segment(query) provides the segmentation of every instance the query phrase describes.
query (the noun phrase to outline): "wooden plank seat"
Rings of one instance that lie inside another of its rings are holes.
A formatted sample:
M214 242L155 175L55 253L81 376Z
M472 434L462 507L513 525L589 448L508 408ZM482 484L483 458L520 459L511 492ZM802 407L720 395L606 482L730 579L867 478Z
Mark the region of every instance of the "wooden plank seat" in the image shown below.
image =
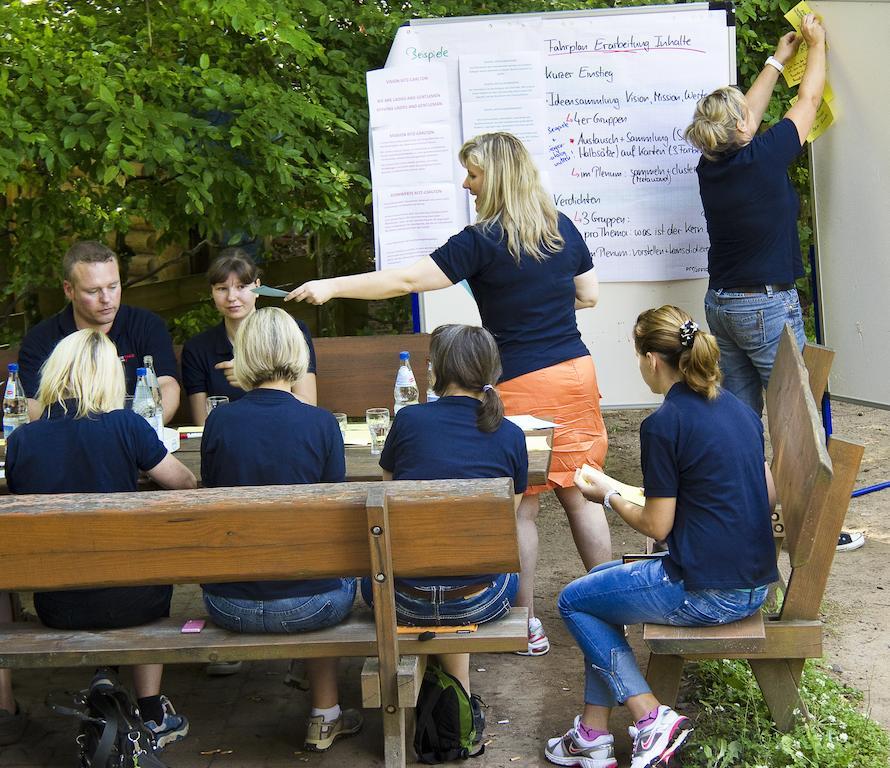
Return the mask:
M773 451L772 472L782 513L773 519L774 530L780 524L792 569L781 605L775 613L761 612L742 621L711 628L686 628L647 624L642 632L650 653L647 678L656 696L667 705L675 703L685 660L714 659L744 659L749 662L777 727L787 731L806 710L798 689L805 659L821 657L823 628L819 612L838 537L844 519L863 452L862 446L833 436L826 445L815 397L822 398L833 353L823 347L807 347L802 357L792 333L785 328L767 391L769 432Z
M385 765L405 766L405 711L416 699L416 685L405 687L406 671L420 666L408 657L419 654L523 650L527 645L527 608L515 609L501 621L485 624L472 634L445 634L421 642L416 635L397 635L393 578L519 571L512 480L504 478L483 480L374 482L125 493L10 496L0 497L0 592L93 587L372 575L374 612L359 610L345 623L324 631L290 635L235 635L209 625L201 634L184 635L179 631L181 620L164 620L141 627L101 631L58 631L33 623L0 624L0 666L19 668L39 666L94 666L98 664L169 663L368 655L377 659L378 701L383 710Z

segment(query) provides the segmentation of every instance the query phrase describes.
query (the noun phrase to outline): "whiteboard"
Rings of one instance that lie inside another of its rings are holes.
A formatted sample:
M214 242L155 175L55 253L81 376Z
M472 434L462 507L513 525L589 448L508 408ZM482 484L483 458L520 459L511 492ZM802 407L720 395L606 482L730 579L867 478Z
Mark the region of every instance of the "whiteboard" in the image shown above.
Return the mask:
M814 194L819 296L822 313L825 344L837 351L829 383L831 395L890 408L890 313L887 306L890 283L890 85L886 70L886 49L890 28L890 2L822 0L810 6L824 18L828 42L828 79L834 92L835 123L812 144L812 181Z
M589 247L602 285L599 306L578 312L578 326L596 364L603 407L649 406L660 401L643 383L636 366L631 333L636 316L645 309L667 303L678 304L704 324L703 298L706 288L707 234L694 170L699 157L681 138L699 96L735 80L735 17L719 4L700 4L414 21L398 32L385 67L446 65L452 104L461 105L460 59L483 53L508 56L524 51L539 57L547 95L538 137L522 137L530 147L557 207L574 220ZM446 322L480 323L478 311L466 285L460 285L420 296L421 329L428 332ZM467 109L452 108L452 134L466 139ZM467 194L459 189L464 173L455 159L455 185L470 223L473 215Z

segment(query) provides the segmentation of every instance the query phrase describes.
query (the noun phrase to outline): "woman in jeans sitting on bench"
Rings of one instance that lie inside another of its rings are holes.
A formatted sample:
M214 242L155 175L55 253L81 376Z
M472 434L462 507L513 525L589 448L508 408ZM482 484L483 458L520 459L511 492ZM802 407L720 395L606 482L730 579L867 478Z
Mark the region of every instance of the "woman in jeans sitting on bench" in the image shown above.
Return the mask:
M196 488L195 475L169 453L147 421L131 410L123 410L125 381L117 350L104 333L85 328L62 339L42 367L37 398L44 411L43 417L14 431L7 446L6 473L9 491L16 494L105 493L136 491L139 471L144 471L162 487L172 489ZM38 592L34 596L35 609L43 624L58 629L111 629L141 625L169 615L172 586L147 586ZM162 747L187 735L188 720L175 712L168 698L160 694L163 664L140 664L132 666L135 691L141 715ZM0 690L0 704L6 699Z
M237 401L213 410L207 417L201 443L201 475L205 487L221 487L340 482L345 481L345 453L339 426L331 413L298 400L292 389L306 373L309 356L307 342L293 318L280 308L263 308L252 313L241 322L234 339L234 374L246 393ZM233 632L258 633L296 633L329 627L344 621L351 609L357 588L354 578L203 584L205 604L214 623ZM337 680L338 658L318 658L305 661L311 692L311 708L304 748L324 752L338 738L359 732L363 718L356 709L340 709Z
M430 355L437 401L404 408L398 412L380 458L384 480L431 480L512 477L517 508L527 485L528 458L524 434L520 428L504 419L502 402L494 386L501 374L500 358L493 336L481 327L447 324L436 329L431 336ZM415 626L462 625L481 623L499 618L508 612L518 590L517 574L486 574L451 577L447 579L398 579L395 584L396 615L400 624ZM438 657L443 669L458 680L470 694L469 654L451 654ZM370 605L371 589L369 580L362 579L362 595ZM478 733L481 737L481 711L473 698Z
M636 722L630 730L634 739L632 768L666 765L691 730L690 721L657 701L640 672L624 634L623 625L645 622L683 626L718 625L742 619L760 609L770 583L778 579L770 516L776 501L771 475L764 459L764 439L761 418L733 395L720 387L719 354L714 337L701 330L686 312L670 305L641 313L633 330L641 377L653 392L664 395L664 402L640 426L641 461L646 499L643 508L621 497L610 478L597 470L576 473L576 484L584 495L620 515L632 528L655 540L667 540L669 552L661 558L602 564L566 587L559 598L559 607L565 623L584 653L586 677L584 710L564 736L549 740L545 754L553 764L591 768L616 768L612 736L608 731L610 708L624 702Z

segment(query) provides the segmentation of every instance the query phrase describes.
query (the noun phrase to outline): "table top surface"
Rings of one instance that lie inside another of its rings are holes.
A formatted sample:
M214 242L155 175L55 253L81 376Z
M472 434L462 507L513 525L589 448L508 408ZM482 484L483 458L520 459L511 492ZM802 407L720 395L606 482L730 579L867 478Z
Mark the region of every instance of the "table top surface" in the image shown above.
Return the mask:
M346 444L345 449L347 481L367 481L380 480L382 476L378 455L371 455L369 445L352 445ZM529 460L529 470L528 481L531 486L545 484L550 465L551 452L548 446L549 430L543 430L527 436ZM181 440L179 449L173 455L192 471L200 482L200 436ZM157 488L152 482L146 479L139 487L146 489ZM0 482L0 494L7 493L6 482L4 477ZM5 458L5 444L0 446L0 462Z

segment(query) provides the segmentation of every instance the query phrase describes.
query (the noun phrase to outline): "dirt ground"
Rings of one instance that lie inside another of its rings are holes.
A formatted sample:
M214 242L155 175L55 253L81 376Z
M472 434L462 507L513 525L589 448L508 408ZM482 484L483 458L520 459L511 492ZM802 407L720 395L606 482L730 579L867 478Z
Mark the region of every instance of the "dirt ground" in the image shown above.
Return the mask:
M365 711L366 725L360 736L341 742L325 756L302 752L303 722L309 711L306 694L282 685L285 663L252 663L236 677L208 679L197 665L168 666L163 689L192 722L189 738L165 750L165 761L178 768L333 766L382 766L382 740L379 711ZM472 687L488 704L487 752L472 764L477 768L544 766L543 745L547 738L563 734L580 708L583 691L582 657L560 621L554 602L561 587L583 572L563 514L552 495L547 494L540 520L541 552L537 607L553 646L548 656L531 659L508 654L475 656L472 661ZM890 728L890 610L890 489L853 499L847 518L847 527L865 531L868 538L865 548L836 556L824 603L826 658L839 679L864 691L866 710L886 728ZM44 766L58 768L77 765L73 722L51 714L42 703L47 691L83 688L90 676L76 670L34 672L15 676L17 695L34 717L22 743L0 751L0 768ZM834 432L865 444L866 450L857 488L890 480L890 412L841 403L833 404ZM640 482L637 428L646 412L621 410L605 416L611 437L607 471L628 482ZM346 707L360 702L359 683L360 660L343 660L341 698ZM619 521L612 520L613 553L640 551L643 538ZM630 720L620 709L612 719L621 766L629 764L629 740L621 734ZM174 612L186 616L198 600L195 589L179 591Z

